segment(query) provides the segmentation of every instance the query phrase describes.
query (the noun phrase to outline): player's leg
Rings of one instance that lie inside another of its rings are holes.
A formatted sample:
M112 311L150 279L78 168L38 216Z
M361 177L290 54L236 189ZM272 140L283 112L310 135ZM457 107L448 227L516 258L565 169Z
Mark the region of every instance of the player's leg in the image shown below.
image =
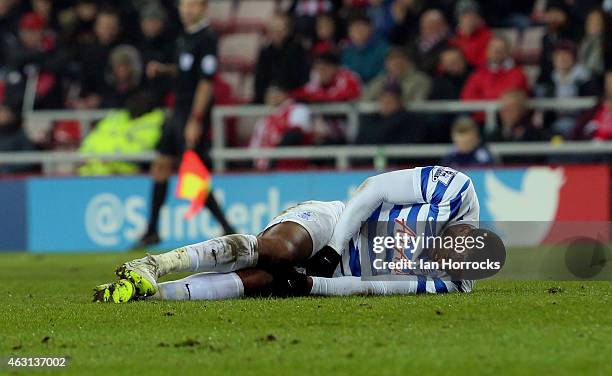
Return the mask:
M150 296L156 292L156 282L158 278L169 273L182 272L211 272L224 273L254 267L281 271L293 265L304 262L318 250L326 245L331 237L335 223L344 205L339 202L307 202L286 211L273 220L259 236L236 234L221 237L179 248L169 252L131 261L120 266L116 272L119 277L132 280L138 289L139 294ZM338 260L331 260L333 268Z
M256 295L270 286L273 280L272 274L259 269L246 269L240 271L228 273L203 273L195 274L179 280L160 283L158 286L158 292L151 298L161 300L215 300L230 299Z
M156 293L149 298L157 300L213 300L230 299L251 296L272 295L274 291L274 277L270 273L260 269L247 269L229 273L198 273L178 280L159 283ZM123 303L142 298L137 292L137 288L131 280L123 279L116 282L101 285L95 288L93 298L94 302L106 302Z
M164 155L159 155L152 164L151 169L151 174L153 181L153 189L152 193L150 215L147 231L137 246L137 247L142 248L159 242L160 240L157 229L159 220L159 216L161 208L166 200L168 188L168 181L172 173L175 160L172 156Z
M168 181L174 170L174 166L176 162L176 156L178 156L177 129L181 127L181 122L185 120L175 112L173 116L164 123L162 135L157 146L158 156L151 165L150 173L153 181L153 187L151 199L149 221L147 231L135 247L137 249L141 249L151 245L159 243L158 226L160 210L166 200L168 188Z

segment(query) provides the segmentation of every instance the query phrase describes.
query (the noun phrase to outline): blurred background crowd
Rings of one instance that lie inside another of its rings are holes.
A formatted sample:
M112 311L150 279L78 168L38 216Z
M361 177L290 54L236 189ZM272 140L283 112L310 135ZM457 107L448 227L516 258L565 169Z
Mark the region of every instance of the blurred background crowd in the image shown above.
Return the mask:
M456 148L443 161L448 164L487 164L495 161L485 146L486 141L507 142L589 139L612 140L612 1L608 0L269 0L209 0L208 18L219 37L219 72L214 81L215 104L266 104L272 107L268 116L255 122L228 125L229 145L259 148L284 145L454 143ZM174 0L130 0L111 2L95 0L0 0L0 151L44 149L75 149L100 151L100 144L122 136L135 118L147 130L141 150L153 149L165 117L160 108L173 108L172 82L155 74L156 64L175 62L175 39L183 31ZM101 121L84 140L76 121L56 121L44 137L32 138L24 130L22 117L28 78L36 74L33 109L121 109ZM500 100L497 129L485 132L483 128L484 114L417 114L408 111L404 104L430 100ZM347 138L343 116L311 116L308 104L356 101L377 102L378 112L361 116L357 135ZM599 102L589 111L534 111L527 106L530 98L569 98L598 96ZM253 162L258 169L272 168L264 159ZM286 161L286 168L300 168L302 164ZM113 143L106 151L118 150Z

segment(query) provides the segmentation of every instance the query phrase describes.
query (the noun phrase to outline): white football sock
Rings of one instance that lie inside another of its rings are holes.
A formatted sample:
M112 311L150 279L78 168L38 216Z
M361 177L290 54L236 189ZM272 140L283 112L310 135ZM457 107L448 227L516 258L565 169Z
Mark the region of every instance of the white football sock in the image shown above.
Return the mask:
M180 272L210 272L225 273L255 266L258 258L257 247L257 238L252 235L233 234L190 245L165 253L151 256L155 259L158 266L158 276L162 276L169 273Z
M226 273L222 274L210 273L199 273L179 280L160 283L158 286L158 292L151 298L159 300L215 300L237 298L244 296L244 288L241 278L235 273Z

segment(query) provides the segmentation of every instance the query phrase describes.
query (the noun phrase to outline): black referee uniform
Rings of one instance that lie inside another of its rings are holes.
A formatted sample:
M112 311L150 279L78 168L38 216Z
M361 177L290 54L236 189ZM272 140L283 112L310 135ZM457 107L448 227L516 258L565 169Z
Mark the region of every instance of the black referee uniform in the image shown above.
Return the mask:
M185 127L194 109L204 114L202 121L203 133L195 149L207 166L211 169L211 160L208 152L211 145L211 110L213 103L212 97L208 103L208 108L200 110L192 108L196 88L201 80L209 80L212 86L218 67L217 49L218 41L217 36L208 25L204 25L201 29L195 32L182 34L177 40L175 61L177 68L177 75L175 79L175 107L171 118L166 121L157 149L161 155L173 157L178 160L186 149L185 132ZM139 245L148 245L159 241L157 230L160 209L166 198L168 185L167 181L163 183L155 183L153 192L151 213L148 230ZM210 194L206 202L206 206L222 226L226 234L235 232L226 219L213 194Z

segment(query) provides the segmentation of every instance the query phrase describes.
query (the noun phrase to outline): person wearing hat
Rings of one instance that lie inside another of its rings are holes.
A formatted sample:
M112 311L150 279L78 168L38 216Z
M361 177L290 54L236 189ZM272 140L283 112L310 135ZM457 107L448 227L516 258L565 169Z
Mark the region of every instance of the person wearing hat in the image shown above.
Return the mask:
M486 64L486 50L489 42L493 36L491 31L484 21L480 14L480 9L477 3L473 0L461 0L456 4L455 11L457 23L456 35L450 40L450 44L457 47L462 51L468 62L471 66L476 67Z
M376 144L380 145L389 144L420 143L425 141L425 129L420 119L405 110L401 86L397 83L392 82L385 86L378 98L378 112L372 116L364 116L361 121L357 140L357 144Z

